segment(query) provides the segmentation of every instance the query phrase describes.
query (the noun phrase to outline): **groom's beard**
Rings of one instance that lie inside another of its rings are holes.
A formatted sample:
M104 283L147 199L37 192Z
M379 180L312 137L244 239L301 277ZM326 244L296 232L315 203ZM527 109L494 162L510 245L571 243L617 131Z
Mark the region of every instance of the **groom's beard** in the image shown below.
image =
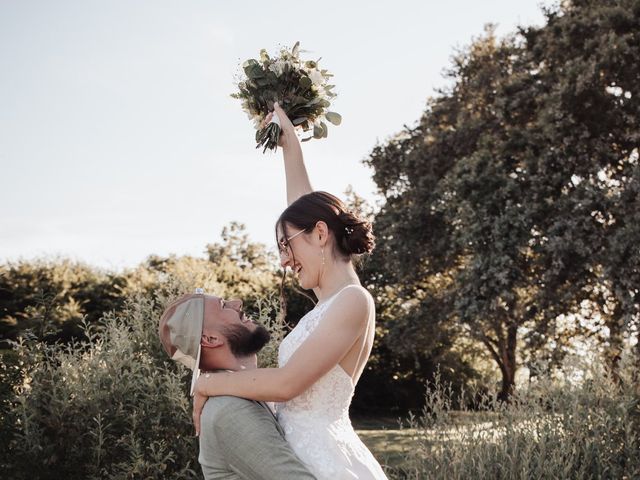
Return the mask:
M242 325L234 325L224 329L223 333L227 339L231 352L237 357L244 357L255 354L261 350L270 340L270 333L264 326L259 325L252 331Z

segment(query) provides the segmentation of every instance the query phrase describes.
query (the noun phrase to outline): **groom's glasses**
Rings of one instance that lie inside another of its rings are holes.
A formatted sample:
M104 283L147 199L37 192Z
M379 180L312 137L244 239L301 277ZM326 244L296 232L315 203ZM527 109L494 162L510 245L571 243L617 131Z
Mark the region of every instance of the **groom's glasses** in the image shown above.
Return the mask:
M290 241L294 238L306 231L306 229L303 229L289 237L286 237L278 241L278 247L280 255L288 258L289 256Z

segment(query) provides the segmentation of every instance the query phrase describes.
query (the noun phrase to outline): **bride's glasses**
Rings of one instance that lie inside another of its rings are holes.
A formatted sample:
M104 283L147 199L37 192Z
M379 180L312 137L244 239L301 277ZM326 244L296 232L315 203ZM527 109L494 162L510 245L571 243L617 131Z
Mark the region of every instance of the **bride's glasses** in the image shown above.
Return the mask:
M278 241L278 247L280 255L288 258L289 256L290 241L294 238L306 231L306 228L297 232L291 236L283 238Z

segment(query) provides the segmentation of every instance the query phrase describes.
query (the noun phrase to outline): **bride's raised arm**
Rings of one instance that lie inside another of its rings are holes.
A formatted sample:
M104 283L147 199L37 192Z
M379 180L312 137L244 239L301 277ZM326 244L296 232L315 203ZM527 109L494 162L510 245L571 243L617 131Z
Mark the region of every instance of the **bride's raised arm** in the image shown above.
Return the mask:
M309 179L303 158L301 146L293 125L283 109L275 102L274 109L280 121L282 132L280 142L283 152L286 179L287 203L289 205L302 196L313 191Z

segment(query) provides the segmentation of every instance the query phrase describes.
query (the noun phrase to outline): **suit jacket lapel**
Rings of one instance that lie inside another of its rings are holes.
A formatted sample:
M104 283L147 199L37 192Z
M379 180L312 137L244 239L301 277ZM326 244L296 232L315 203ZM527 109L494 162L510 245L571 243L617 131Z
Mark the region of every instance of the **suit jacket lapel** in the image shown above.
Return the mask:
M279 432L284 436L284 432L282 428L277 420L277 418L269 406L264 402L260 401L255 401L270 413L275 422Z

